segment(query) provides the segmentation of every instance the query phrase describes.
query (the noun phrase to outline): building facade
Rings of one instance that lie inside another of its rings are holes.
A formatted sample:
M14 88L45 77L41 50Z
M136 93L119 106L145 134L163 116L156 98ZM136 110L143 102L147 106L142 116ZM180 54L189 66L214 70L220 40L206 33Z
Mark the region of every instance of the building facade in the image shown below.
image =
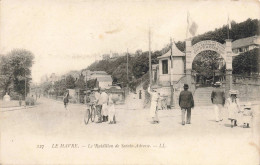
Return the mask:
M253 36L249 37L236 40L232 42L232 50L235 56L241 54L239 53L243 53L251 50L255 48L259 48L260 46L260 36Z

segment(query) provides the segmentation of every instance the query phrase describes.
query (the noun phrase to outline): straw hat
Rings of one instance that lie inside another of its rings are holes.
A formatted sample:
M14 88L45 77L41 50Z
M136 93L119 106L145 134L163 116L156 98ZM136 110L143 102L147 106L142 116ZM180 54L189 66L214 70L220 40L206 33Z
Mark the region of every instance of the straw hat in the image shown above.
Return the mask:
M251 102L249 102L245 104L244 107L246 109L251 109Z
M217 86L221 86L221 82L217 82L213 85Z
M238 95L239 93L239 91L237 90L229 90L229 94L232 95Z

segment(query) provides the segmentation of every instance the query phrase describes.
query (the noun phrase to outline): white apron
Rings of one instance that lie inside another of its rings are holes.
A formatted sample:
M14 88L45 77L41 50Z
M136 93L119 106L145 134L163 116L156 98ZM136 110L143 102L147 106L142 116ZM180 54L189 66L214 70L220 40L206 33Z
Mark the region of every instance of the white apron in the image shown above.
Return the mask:
M115 112L115 108L114 104L112 104L108 106L108 114L109 122L113 122L113 119L115 115L116 110Z
M102 105L102 115L104 116L108 116L108 108L107 103L103 104Z

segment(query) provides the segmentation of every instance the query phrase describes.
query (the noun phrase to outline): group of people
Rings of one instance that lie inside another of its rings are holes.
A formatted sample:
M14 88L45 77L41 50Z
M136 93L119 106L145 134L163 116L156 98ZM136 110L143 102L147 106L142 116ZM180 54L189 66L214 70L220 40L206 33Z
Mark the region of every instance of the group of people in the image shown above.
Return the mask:
M86 109L90 109L92 105L95 108L97 113L98 119L97 123L108 122L109 120L109 124L116 124L116 116L115 104L117 100L117 98L113 97L113 94L110 94L106 93L105 89L101 89L95 88L92 90L88 90L85 96L84 101L86 105ZM67 91L64 95L63 100L65 108L67 109L67 107L69 100L69 92Z
M116 114L115 105L116 101L113 97L113 94L109 94L103 89L94 88L86 97L89 98L89 102L87 101L87 108L91 108L89 107L89 103L91 104L95 104L94 105L97 111L98 120L97 123L108 122L110 123L108 124L116 124Z
M216 82L215 85L216 88L212 91L211 96L211 100L214 106L215 118L216 122L220 122L223 121L223 112L225 108L228 112L228 118L231 122L231 128L237 126L238 118L239 120L240 118L244 128L249 128L249 126L252 120L253 114L252 110L251 109L251 104L249 103L244 106L244 108L241 108L239 101L238 97L237 99L238 91L236 90L230 90L229 92L229 96L226 100L225 96L225 92L220 88L221 84L220 82ZM189 124L191 124L191 109L194 108L194 101L193 97L192 92L188 91L189 86L187 85L189 84L184 84L184 90L180 92L179 99L179 106L181 107L182 115L182 125ZM151 97L150 115L151 115L152 120L152 124L158 124L159 122L158 114L160 95L156 88L151 88L149 85L148 90L148 91Z
M229 92L229 96L226 100L225 96L225 92L219 87L221 87L221 83L220 82L216 82L215 86L216 88L212 91L211 96L211 100L214 105L215 117L216 122L220 122L223 121L223 111L226 109L228 112L228 120L230 120L231 124L231 128L236 127L238 124L238 119L242 123L244 128L248 128L251 126L249 126L252 121L253 116L253 112L251 109L251 105L250 103L246 103L243 108L241 107L239 99L237 97L239 93L238 90L230 90Z
M187 113L187 120L186 124L190 124L191 116L191 108L195 107L194 106L194 102L192 94L188 89L189 88L187 84L184 84L184 90L180 93L179 100L179 106L181 107L182 115L182 125L185 125L185 117ZM160 110L160 100L161 102L160 94L157 90L157 89L158 88L149 86L148 89L148 93L149 93L151 98L150 115L152 119L151 123L153 124L157 124L159 123L158 112L159 108Z
M250 103L246 104L243 109L241 108L239 100L236 96L239 94L237 90L229 90L229 96L226 100L224 90L221 89L221 83L216 81L215 88L211 94L211 101L214 106L215 118L216 122L220 122L223 121L223 112L225 108L228 113L228 118L231 123L231 128L232 128L238 125L238 119L244 124L243 127L248 129L252 120L253 114ZM97 123L108 122L111 124L116 124L116 115L115 104L117 100L116 97L113 97L113 94L109 94L103 89L94 88L93 90L87 92L85 99L85 103L87 104L87 109L90 109L92 105L96 108L98 119ZM179 99L179 105L181 109L182 113L182 125L191 124L191 109L194 108L194 101L192 93L188 90L189 88L188 84L184 84L184 90L180 92ZM158 112L160 104L160 93L158 92L156 87L152 87L148 86L148 92L150 95L151 104L150 109L150 115L152 120L152 124L158 124L159 122ZM63 99L65 108L66 108L69 101L69 92L66 92Z

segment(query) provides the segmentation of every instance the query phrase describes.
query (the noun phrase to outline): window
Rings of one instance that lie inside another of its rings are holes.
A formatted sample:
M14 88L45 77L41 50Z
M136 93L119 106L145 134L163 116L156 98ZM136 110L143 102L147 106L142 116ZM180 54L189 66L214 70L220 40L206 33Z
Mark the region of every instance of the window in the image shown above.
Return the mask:
M162 70L163 74L168 74L168 60L163 60L162 63Z

